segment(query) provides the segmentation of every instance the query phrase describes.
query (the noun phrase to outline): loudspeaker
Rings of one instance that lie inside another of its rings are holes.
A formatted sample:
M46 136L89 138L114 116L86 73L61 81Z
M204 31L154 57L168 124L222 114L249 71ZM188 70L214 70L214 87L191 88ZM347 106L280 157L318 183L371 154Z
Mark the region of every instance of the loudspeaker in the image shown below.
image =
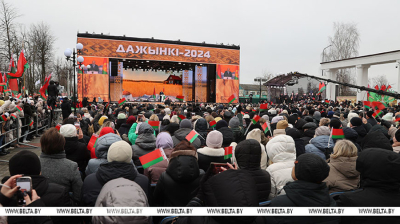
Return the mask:
M111 64L111 70L110 68L111 74L111 76L118 76L118 61L110 60Z

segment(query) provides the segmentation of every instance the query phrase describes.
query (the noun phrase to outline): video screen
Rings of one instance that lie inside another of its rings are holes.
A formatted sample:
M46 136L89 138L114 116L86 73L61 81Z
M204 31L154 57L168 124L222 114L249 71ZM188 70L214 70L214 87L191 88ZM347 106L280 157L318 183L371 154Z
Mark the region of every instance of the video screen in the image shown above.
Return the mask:
M173 72L155 71L138 69L138 70L127 69L123 70L122 81L122 97L125 97L127 101L136 102L159 102L164 100L168 98L175 102L176 96L182 96L182 72Z
M239 66L235 65L222 65L218 64L217 66L216 85L216 102L219 103L228 103L228 101L229 97L233 94L237 96L239 95ZM232 103L238 103L238 98Z
M78 74L77 87L78 98L82 101L82 94L90 100L88 101L92 101L95 96L98 103L100 97L103 101L108 102L109 100L109 89L108 62L108 58L92 57L85 57L83 73L82 76L82 70L79 70Z

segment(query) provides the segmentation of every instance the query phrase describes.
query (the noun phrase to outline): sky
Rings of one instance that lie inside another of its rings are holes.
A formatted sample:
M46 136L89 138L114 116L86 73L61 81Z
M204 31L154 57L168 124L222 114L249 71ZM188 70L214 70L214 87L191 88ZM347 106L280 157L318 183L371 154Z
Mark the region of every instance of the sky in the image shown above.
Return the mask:
M77 32L101 33L113 35L146 38L153 37L157 39L176 40L195 42L219 43L240 45L241 50L240 65L240 83L252 83L255 77L262 75L264 71L279 74L295 71L312 75L320 75L320 68L321 54L324 47L328 46L328 36L333 35L333 22L355 22L359 30L361 39L359 51L359 55L366 55L396 50L400 50L400 1L394 0L373 1L369 0L341 0L331 1L311 0L271 1L267 0L259 1L214 0L192 1L176 1L154 0L150 1L118 0L86 0L82 1L72 0L5 0L14 5L22 16L16 21L27 26L33 23L44 22L50 25L52 32L57 39L55 43L55 56L62 57L65 49L75 47ZM372 66L369 70L369 79L381 75L386 75L391 84L396 88L397 72L394 64Z

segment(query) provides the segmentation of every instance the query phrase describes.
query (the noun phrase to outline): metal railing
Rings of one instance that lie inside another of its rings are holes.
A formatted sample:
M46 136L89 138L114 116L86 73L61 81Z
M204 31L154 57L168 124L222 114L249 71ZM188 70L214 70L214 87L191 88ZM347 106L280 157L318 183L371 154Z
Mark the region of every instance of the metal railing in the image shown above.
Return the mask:
M39 118L37 114L33 117L32 118L34 123L30 126L29 124L24 125L20 125L20 120L26 118L22 117L16 117L18 118L12 122L16 122L16 127L5 132L0 134L0 136L2 135L6 136L4 137L6 142L0 146L0 150L11 144L15 142L18 144L28 146L33 148L37 148L39 147L33 145L21 142L20 139L33 133L38 136L38 132L43 129L50 127L50 115L48 115L44 114L44 118ZM12 133L13 135L13 139L9 140L7 143L6 138L6 137L8 133ZM28 132L24 134L21 133L23 128L27 128ZM1 121L3 122L0 122L0 128L2 128L2 126L5 121ZM41 127L39 127L39 122L41 125Z

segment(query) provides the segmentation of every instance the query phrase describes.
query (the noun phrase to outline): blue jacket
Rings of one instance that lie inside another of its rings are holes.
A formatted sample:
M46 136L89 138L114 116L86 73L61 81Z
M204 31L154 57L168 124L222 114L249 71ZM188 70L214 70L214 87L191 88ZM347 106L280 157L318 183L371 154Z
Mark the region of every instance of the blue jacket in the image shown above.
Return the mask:
M323 136L318 136L312 139L311 140L309 145L308 143L305 147L305 152L308 153L313 153L319 156L323 159L326 160L325 151L326 149L330 150L328 152L328 154L331 154L333 151L334 145L335 145L333 140L330 136L322 135ZM329 142L329 148L328 145L328 140Z

